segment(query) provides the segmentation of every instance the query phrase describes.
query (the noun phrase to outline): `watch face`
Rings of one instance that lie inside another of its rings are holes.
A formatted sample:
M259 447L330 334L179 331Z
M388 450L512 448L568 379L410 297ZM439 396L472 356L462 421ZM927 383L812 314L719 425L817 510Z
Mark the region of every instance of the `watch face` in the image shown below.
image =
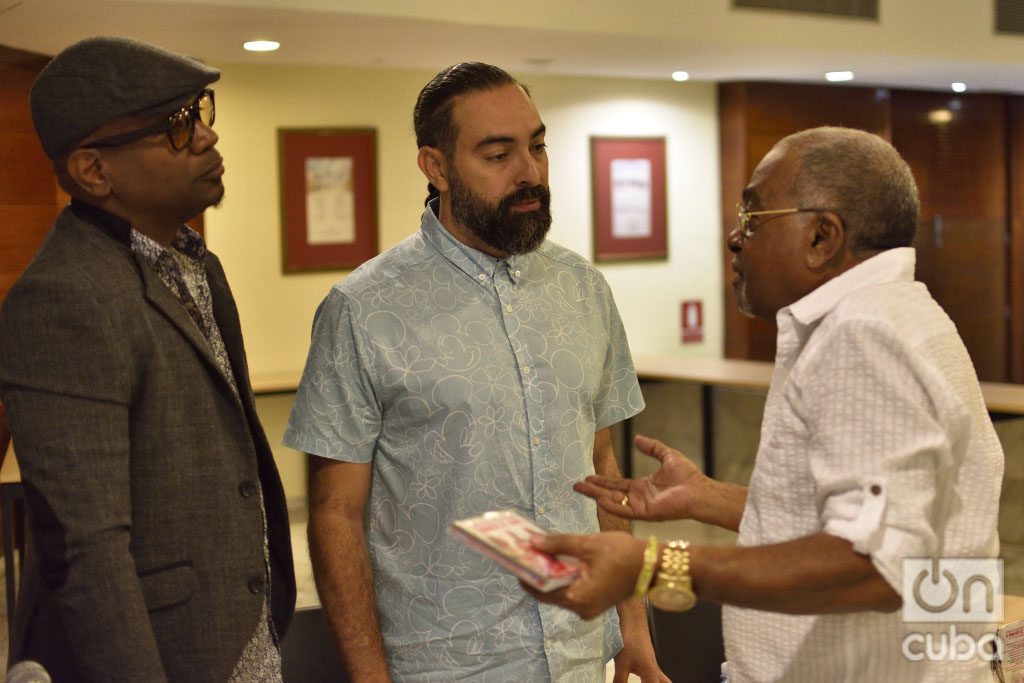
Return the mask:
M648 594L651 605L664 611L679 612L690 609L697 603L697 598L693 592L678 585L664 586L653 587Z

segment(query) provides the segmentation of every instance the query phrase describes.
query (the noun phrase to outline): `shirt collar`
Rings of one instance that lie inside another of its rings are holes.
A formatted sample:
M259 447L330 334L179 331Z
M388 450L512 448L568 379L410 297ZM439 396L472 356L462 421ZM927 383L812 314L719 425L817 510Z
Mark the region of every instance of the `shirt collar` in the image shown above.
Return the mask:
M787 315L803 326L810 326L824 316L836 306L840 300L851 293L873 285L895 282L913 282L916 257L914 248L903 247L886 250L860 263L820 286L791 305L779 311L779 317Z
M182 224L176 236L171 243L172 248L195 261L204 261L207 250L205 242L202 236L185 224Z
M161 250L165 249L153 240L134 230L128 221L110 212L85 202L72 198L70 208L78 217L102 228L118 240L129 246L138 241ZM206 253L206 246L203 237L183 223L171 244L175 250L195 260L204 260Z
M421 220L421 231L425 240L445 257L451 263L466 274L481 286L488 286L494 277L496 269L500 266L505 268L510 279L515 282L521 277L529 258L530 254L512 255L501 259L488 255L465 244L453 236L440 222L436 214L439 207L439 198L435 198L428 203L424 210Z
M183 224L172 241L169 249L147 236L133 229L130 230L130 243L133 251L140 254L149 262L154 265L162 258L174 257L174 251L197 263L203 263L206 252L205 242L199 234L187 226Z

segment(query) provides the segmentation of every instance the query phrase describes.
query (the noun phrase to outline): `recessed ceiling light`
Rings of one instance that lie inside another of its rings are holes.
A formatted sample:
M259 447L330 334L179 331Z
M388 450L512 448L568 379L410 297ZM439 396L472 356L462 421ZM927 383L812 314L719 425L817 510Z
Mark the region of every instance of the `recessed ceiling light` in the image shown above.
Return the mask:
M961 82L952 82L951 87L952 91L958 93L962 93L966 91L967 87L965 83Z
M830 82L837 82L852 81L854 78L854 73L851 71L834 71L825 73L825 79Z
M266 40L254 40L243 43L243 48L248 51L257 52L270 52L279 49L280 43L276 41Z
M686 71L675 71L671 73L671 77L674 81L681 82L689 80L689 73Z

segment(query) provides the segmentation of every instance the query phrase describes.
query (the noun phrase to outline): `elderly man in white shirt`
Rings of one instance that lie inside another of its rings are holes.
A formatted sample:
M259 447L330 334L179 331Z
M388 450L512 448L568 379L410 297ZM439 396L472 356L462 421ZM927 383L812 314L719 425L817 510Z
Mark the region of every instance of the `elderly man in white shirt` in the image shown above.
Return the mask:
M921 598L905 594L904 559L996 558L999 550L997 524L1004 456L985 407L974 368L952 322L914 275L915 254L911 245L920 211L916 187L908 166L888 143L871 134L843 128L817 128L786 137L760 162L743 194L738 228L729 235L738 305L746 314L778 322L777 358L763 420L760 444L749 488L709 479L679 453L652 439L637 437L636 447L663 463L655 475L629 481L590 477L576 489L596 499L603 509L633 519L690 518L739 531L738 548L712 548L636 539L624 533L550 537L535 543L541 549L578 556L587 565L581 579L561 591L536 597L590 616L634 591L647 592L654 607L686 610L698 598L724 604L723 624L730 683L750 681L885 681L988 681L987 661L975 651L964 657L964 643L984 643L993 625L945 620L910 624L902 607ZM961 651L941 650L942 640L959 639Z

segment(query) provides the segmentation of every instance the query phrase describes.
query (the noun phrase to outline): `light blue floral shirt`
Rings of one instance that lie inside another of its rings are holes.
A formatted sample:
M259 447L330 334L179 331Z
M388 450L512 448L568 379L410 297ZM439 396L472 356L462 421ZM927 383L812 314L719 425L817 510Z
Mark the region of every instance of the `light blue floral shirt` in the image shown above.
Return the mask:
M569 533L595 532L599 528L593 501L572 491L572 484L593 472L594 432L639 413L644 406L620 318L604 276L580 257L548 241L532 254L495 259L454 240L427 207L419 232L358 269L333 288L316 313L309 357L283 442L298 450L338 460L374 464L366 527L382 631L393 676L400 681L447 681L520 682L604 680L603 666L622 646L615 610L588 623L563 610L538 603L521 589L516 578L445 532L451 521L506 507L518 510L546 528Z

